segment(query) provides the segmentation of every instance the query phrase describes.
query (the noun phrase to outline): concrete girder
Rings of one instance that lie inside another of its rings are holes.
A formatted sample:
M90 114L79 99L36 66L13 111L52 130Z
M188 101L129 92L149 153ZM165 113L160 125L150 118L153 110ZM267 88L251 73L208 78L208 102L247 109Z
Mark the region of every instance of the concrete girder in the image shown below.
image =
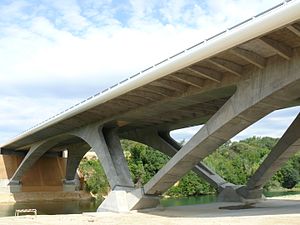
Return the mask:
M287 162L289 158L293 156L296 152L300 150L300 112L298 115L290 126L266 158L251 178L248 180L247 185L240 188L236 190L239 195L246 199L260 199L262 196L262 188L271 177L281 168L283 164Z
M260 40L275 52L282 57L287 60L291 60L290 59L292 56L292 52L293 52L292 48L281 42L265 37L261 37Z
M300 25L298 24L294 24L287 27L288 31L289 30L299 37L300 37Z
M276 56L269 59L264 70L258 70L246 71L242 79L238 82L236 91L233 96L229 99L215 115L211 117L208 121L173 157L144 187L145 194L154 194L152 195L162 194L190 170L200 161L211 153L224 143L244 129L276 109L287 107L292 101L296 101L300 96L300 50L298 49L293 52L294 57L289 61L284 60Z
M234 48L236 49L231 49L230 52L231 53L239 57L256 66L261 69L263 69L265 67L266 63L266 59L263 57L255 53L245 49L239 48Z
M138 130L131 131L124 133L126 134L121 134L121 137L139 142L147 145L162 152L172 158L180 149L181 145L178 143L170 136L168 131L159 131L155 129L140 129ZM226 181L221 177L213 171L202 162L199 162L193 169L194 172L210 184L219 191L222 191L224 186L232 185Z
M194 66L188 67L186 70L191 73L196 75L202 78L204 78L217 83L221 83L222 79L222 74L214 70L208 68L202 67L195 65Z
M207 61L214 65L227 71L231 73L236 76L241 77L241 75L243 72L243 67L240 65L234 63L230 61L220 58L210 58L212 59L208 59Z
M102 166L109 182L110 186L112 190L119 189L133 189L134 185L131 179L130 174L126 160L122 150L119 138L115 129L105 130L98 124L94 124L79 129L70 133L81 138L88 143L91 148L95 151Z

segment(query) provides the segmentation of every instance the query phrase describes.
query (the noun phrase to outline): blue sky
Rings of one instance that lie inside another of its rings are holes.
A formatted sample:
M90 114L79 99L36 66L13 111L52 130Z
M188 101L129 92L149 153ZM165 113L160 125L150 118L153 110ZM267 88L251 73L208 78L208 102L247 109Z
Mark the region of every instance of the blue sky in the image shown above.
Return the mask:
M121 0L117 1L113 0L26 0L14 1L0 0L0 110L0 144L43 120L133 74L220 31L281 2L281 0L213 0L209 1L179 0L162 1L156 0ZM240 134L235 140L254 135L279 137L298 112L299 108L289 110L285 110L274 113ZM188 139L191 134L195 132L195 128L173 132L174 136L179 139Z

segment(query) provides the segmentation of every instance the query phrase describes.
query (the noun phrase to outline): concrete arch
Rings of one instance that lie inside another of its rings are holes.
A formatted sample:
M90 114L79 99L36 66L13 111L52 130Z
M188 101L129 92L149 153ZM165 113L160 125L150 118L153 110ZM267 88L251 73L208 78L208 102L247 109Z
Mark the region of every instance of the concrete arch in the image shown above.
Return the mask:
M119 138L115 129L105 129L98 124L93 124L65 134L37 143L33 144L10 180L9 185L19 185L22 177L27 170L32 167L34 163L46 153L46 152L55 147L64 141L76 137L81 139L78 143L66 145L65 148L69 150L68 155L65 180L64 181L64 189L68 191L73 191L74 189L76 170L81 160L87 151L88 151L92 148L96 153L101 164L102 165L112 190L125 189L133 190L134 186L130 174L127 163L122 150Z
M10 180L9 185L16 185L20 184L20 181L25 172L31 167L32 167L35 162L50 149L62 141L69 139L71 137L68 135L62 135L57 137L56 137L39 142L32 145L26 155Z

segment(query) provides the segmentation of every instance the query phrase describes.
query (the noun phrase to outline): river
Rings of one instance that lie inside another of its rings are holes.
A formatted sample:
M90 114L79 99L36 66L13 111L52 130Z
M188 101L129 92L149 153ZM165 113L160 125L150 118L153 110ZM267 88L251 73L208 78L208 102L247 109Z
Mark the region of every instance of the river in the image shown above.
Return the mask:
M85 212L95 212L100 204L102 202L93 200L91 201L44 201L25 203L0 203L0 217L9 216L13 216L16 209L25 209L32 208L37 209L39 215L67 214L75 214ZM161 205L166 206L175 206L197 204L205 204L218 201L216 195L205 195L201 196L198 196L182 198L166 198L161 200ZM267 192L263 194L268 197L287 195L294 194L300 194L300 191L292 191L288 192Z

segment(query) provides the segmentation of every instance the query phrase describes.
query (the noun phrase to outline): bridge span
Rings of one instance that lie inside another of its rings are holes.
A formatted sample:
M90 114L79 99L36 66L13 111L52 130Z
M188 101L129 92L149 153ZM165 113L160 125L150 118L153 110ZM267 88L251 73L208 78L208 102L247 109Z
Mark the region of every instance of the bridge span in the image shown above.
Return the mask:
M156 64L73 107L39 124L1 146L2 157L24 154L15 164L14 168L0 184L6 187L12 192L24 191L25 175L46 155L58 156L64 149L69 151L64 173L55 179L65 179L60 185L64 191L74 191L75 173L80 161L86 152L92 148L96 153L103 167L112 190L98 210L126 211L157 206L160 196L189 171L193 170L212 185L218 189L220 198L226 201L255 201L262 197L262 187L266 182L290 156L300 149L300 116L298 115L246 186L240 186L229 183L201 162L206 157L224 143L249 126L275 110L300 105L300 0L285 1L266 11L224 31ZM136 189L131 179L127 163L120 144L122 138L137 141L153 147L170 156L169 162L142 188ZM169 136L170 130L203 124L197 133L185 144L181 146ZM62 166L61 162L55 166Z

